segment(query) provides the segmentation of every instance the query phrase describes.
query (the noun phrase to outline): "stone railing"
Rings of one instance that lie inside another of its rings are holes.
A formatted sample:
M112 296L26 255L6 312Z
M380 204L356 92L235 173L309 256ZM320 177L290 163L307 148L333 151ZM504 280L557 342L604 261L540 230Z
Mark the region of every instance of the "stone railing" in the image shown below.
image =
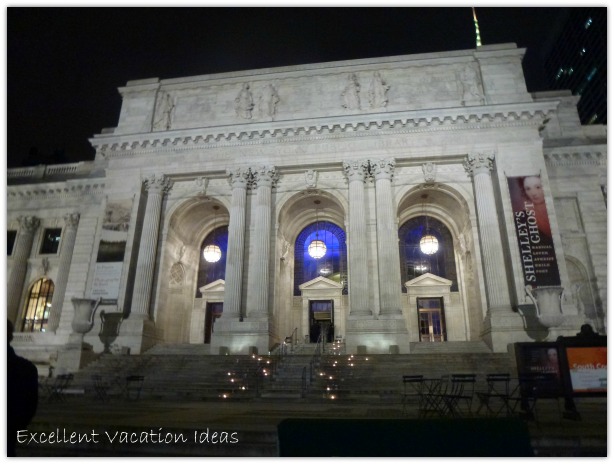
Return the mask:
M85 161L76 163L53 165L40 165L36 166L7 169L7 181L16 180L40 180L52 178L58 178L77 176L83 176L89 174L92 170L94 166L93 162Z

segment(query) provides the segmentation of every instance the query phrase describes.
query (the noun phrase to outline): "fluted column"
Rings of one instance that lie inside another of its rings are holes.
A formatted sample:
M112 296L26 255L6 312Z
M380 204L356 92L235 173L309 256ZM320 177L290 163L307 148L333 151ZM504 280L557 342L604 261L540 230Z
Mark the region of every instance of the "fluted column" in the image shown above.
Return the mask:
M511 308L507 280L505 271L506 266L502 249L502 245L491 173L493 166L494 154L470 154L464 164L466 170L473 178L481 246L481 253L487 292L488 304L489 309Z
M139 250L131 315L146 319L150 319L149 308L152 290L154 270L156 263L156 256L161 214L161 208L163 196L170 188L170 179L163 175L153 174L143 181L145 189L148 193L143 226L139 246Z
M33 241L34 233L40 224L40 220L32 215L18 218L19 224L19 230L13 254L11 274L8 279L7 286L7 314L9 319L14 323L16 328L19 327L16 323L16 319L19 311L19 304L27 271L28 259L30 255Z
M372 315L369 305L368 267L367 246L367 232L365 210L365 194L364 190L365 176L369 165L365 162L354 161L342 163L349 186L349 218L348 231L349 283L350 315Z
M240 310L242 294L242 276L244 257L244 245L246 205L246 195L248 183L251 176L249 169L241 168L227 171L232 189L232 202L230 212L227 258L226 264L224 304L222 319L238 318L242 315Z
M254 181L257 187L256 204L254 210L255 221L252 252L249 262L249 292L247 303L247 314L251 317L266 317L268 314L270 246L271 236L271 201L272 187L277 180L278 174L273 166L262 166L253 170Z
M376 200L377 236L378 266L380 302L380 315L401 315L401 291L400 262L398 242L398 234L393 206L392 187L392 179L396 162L393 158L379 160L370 165L375 178Z
M64 300L65 294L75 242L80 215L76 212L64 215L65 227L62 236L57 278L56 278L51 310L48 322L48 331L55 331L59 323Z

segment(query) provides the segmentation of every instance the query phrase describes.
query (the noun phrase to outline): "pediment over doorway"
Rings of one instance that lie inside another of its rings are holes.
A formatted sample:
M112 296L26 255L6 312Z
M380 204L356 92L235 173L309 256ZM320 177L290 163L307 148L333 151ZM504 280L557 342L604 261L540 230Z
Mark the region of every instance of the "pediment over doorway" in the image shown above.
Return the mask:
M300 285L299 288L302 291L307 290L342 289L343 285L325 277L320 276L311 280Z
M224 292L225 288L225 280L221 279L219 279L199 288L200 292L203 293L208 292L206 293L217 292Z
M430 287L439 286L450 287L453 283L452 281L436 275L430 273L426 273L422 275L411 280L406 282L405 285L408 289L411 287Z

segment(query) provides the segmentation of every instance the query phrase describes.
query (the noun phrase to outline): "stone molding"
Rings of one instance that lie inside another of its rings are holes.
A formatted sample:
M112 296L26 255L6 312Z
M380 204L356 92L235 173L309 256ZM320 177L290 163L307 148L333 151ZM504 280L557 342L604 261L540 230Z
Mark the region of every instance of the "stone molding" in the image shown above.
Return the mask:
M372 115L354 116L350 122L347 117L334 117L325 122L319 120L305 120L292 126L281 126L281 123L261 123L241 126L221 132L213 128L189 129L178 131L146 133L130 136L101 135L89 140L103 159L155 152L165 149L172 151L197 148L214 148L224 146L241 146L258 144L303 141L311 141L331 138L414 133L444 130L464 130L507 127L542 126L544 121L555 109L557 101L548 106L543 103L510 104L502 108L498 106L485 106L482 111L475 111L481 107L462 108L456 111L452 110L445 112L415 111L390 114L380 113L377 120Z
M569 148L557 150L544 151L544 158L547 166L569 166L582 165L607 166L607 156L606 152L586 150L580 151Z
M100 195L104 194L105 183L85 184L80 184L76 185L64 182L60 185L52 185L36 184L7 186L7 196L16 199L31 199L35 197L45 197L45 199L72 198L80 198L87 194L96 195Z

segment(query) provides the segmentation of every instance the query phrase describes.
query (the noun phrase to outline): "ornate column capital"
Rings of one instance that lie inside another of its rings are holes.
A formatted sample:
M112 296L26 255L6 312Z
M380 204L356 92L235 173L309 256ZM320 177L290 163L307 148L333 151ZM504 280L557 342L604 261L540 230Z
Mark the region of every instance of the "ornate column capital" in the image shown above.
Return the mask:
M146 190L150 193L154 193L163 194L169 191L171 186L170 178L162 174L160 175L152 174L142 180Z
M388 158L386 159L381 159L377 161L370 163L371 170L374 174L376 180L379 179L384 179L391 180L393 176L396 163L394 158Z
M40 224L40 220L34 216L19 216L18 220L20 227L20 231L31 234L37 229Z
M348 182L357 181L364 182L367 174L369 165L368 161L343 161L343 167L344 173L348 181Z
M271 187L276 183L279 178L279 174L274 166L262 165L256 168L252 168L252 173L254 182L256 186L267 186Z
M487 154L479 153L474 154L469 154L463 165L467 173L474 176L480 173L487 173L492 170L493 166L494 157L495 157L494 153Z
M66 227L74 229L77 228L80 218L80 213L76 212L72 212L74 213L69 213L64 216L64 219Z
M226 171L229 178L228 181L232 188L247 188L249 182L251 177L251 172L249 168L237 167L238 168L228 169Z

